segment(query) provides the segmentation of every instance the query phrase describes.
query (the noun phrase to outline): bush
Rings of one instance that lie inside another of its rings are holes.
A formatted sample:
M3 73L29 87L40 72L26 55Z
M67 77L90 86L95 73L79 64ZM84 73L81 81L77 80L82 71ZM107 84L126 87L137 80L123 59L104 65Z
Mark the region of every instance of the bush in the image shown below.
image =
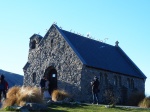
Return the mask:
M138 106L142 107L143 108L149 108L150 106L150 97L147 97L145 98L140 102Z
M26 104L26 102L35 103L43 103L43 100L41 92L39 88L35 87L22 87L16 86L11 88L10 88L7 94L7 99L3 102L2 107L2 108L6 108L6 107L15 105L20 106L22 106Z
M115 88L111 85L110 84L108 88L104 90L103 95L104 99L103 100L104 104L107 104L113 106L111 107L115 107L116 104L118 104L121 98L120 96L120 92L118 92L116 88Z
M54 90L52 93L52 100L55 101L59 101L64 100L64 99L69 97L69 94L63 90Z
M140 102L145 98L145 94L140 92L135 92L131 94L128 99L127 105L132 106L138 106L139 102Z

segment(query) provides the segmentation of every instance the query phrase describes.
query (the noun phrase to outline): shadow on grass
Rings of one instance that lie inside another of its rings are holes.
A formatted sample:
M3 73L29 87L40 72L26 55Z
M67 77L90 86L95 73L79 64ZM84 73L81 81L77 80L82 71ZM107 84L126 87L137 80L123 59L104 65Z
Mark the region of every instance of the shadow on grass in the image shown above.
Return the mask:
M131 108L119 107L115 107L116 111L117 110L130 111L146 111L150 110L150 109L146 108L148 109L144 108Z
M45 112L70 112L68 111L62 110L50 109L52 108L48 109L49 110Z
M75 108L83 108L83 106L89 106L86 104L71 104L65 103L67 104L51 104L49 107L55 108L60 107Z
M127 108L119 107L115 107L115 109L120 110L127 111L131 111L133 109Z
M49 111L56 112L70 112L66 110L59 110L56 108L68 108L72 109L77 108L81 108L81 109L85 107L83 106L89 106L86 104L71 104L65 103L67 104L53 104L49 105Z

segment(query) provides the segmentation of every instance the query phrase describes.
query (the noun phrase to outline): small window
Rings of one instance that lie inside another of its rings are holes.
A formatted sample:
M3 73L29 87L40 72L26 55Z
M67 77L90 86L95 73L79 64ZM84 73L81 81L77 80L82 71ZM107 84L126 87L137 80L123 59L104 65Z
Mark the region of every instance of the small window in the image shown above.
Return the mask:
M114 79L114 85L117 86L118 85L117 76L115 76Z
M135 80L131 79L131 89L134 89L134 81Z
M53 38L51 41L51 44L53 44Z
M129 89L131 86L129 77L127 80L127 85Z
M104 74L100 73L100 83L103 84L103 75Z
M52 77L55 78L56 76L56 74L53 74Z
M104 77L105 77L105 84L107 87L108 83L108 77L106 73Z
M36 73L33 73L32 78L32 83L35 83L36 81Z
M121 77L120 75L118 78L118 82L120 87L122 86Z
M35 49L36 47L36 41L35 40L31 42L31 46L30 47L31 49Z
M54 40L52 38L51 43L51 47L53 47Z

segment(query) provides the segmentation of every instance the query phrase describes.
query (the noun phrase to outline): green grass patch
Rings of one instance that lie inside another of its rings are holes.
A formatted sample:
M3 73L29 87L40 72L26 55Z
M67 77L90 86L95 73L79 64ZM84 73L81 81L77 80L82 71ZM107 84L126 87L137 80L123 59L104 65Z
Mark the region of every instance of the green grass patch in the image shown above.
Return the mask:
M44 111L44 112L150 112L150 109L142 109L136 108L138 109L124 108L120 107L110 108L106 108L105 105L100 105L84 104L79 104L81 105L77 104L53 104L49 105L48 109ZM2 110L2 108L0 111L4 111L2 112L7 111L5 112L9 111L13 111L16 112L16 110L13 110L9 108L5 109ZM43 111L35 111L38 112L43 112ZM34 110L33 112L35 112Z
M150 110L150 109L137 109L125 108L119 107L111 108L107 108L103 105L99 105L83 104L80 105L78 104L73 105L69 104L51 104L48 109L48 111L53 112L149 112Z

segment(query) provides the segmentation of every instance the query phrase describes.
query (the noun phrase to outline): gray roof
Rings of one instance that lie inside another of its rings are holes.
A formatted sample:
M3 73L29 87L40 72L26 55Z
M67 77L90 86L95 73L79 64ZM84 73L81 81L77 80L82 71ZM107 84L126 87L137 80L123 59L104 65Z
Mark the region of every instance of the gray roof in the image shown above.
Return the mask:
M87 66L96 68L105 70L110 71L117 73L121 73L122 74L131 76L141 78L146 79L146 77L142 72L134 63L119 46L114 46L104 43L78 35L61 29L56 25L54 24L51 26L54 26L62 35L74 51L80 59L84 65L85 64Z
M42 39L43 37L41 35L37 34L33 34L30 38L30 39L35 38L37 38Z

